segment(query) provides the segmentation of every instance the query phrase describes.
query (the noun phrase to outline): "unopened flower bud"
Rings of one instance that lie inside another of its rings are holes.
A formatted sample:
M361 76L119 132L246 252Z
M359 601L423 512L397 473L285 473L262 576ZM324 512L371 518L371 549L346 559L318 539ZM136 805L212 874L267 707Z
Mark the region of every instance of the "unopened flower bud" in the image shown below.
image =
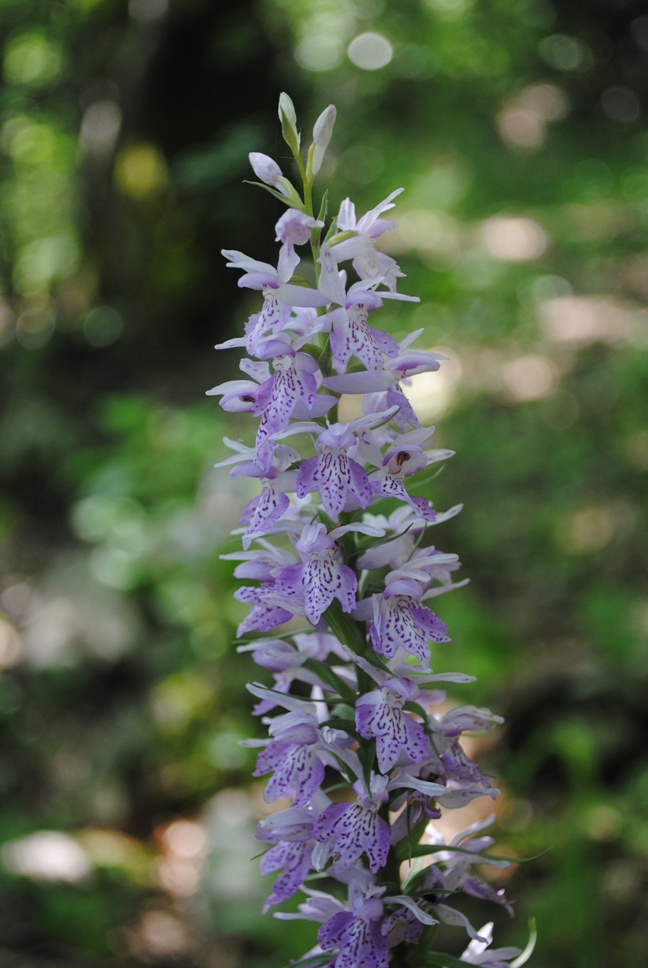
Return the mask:
M336 115L336 110L335 106L331 104L321 114L314 125L313 134L313 142L314 148L312 158L311 167L313 174L318 174L327 148L330 142Z
M291 148L295 154L299 152L300 142L300 137L297 127L297 120L294 105L290 97L285 92L280 94L278 112L280 121L282 126L282 133L285 141Z
M251 152L249 155L249 160L254 172L259 179L266 184L279 189L279 179L283 178L283 173L277 163L271 157L259 152Z

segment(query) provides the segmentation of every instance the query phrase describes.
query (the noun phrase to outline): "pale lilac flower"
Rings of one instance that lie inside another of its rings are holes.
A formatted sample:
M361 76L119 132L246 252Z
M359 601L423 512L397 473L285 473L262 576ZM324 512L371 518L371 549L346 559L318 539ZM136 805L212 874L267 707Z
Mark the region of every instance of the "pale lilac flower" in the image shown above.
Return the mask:
M383 905L377 896L367 898L359 897L353 901L353 911L342 911L337 913L322 926L318 933L318 941L323 950L337 949L337 954L334 960L328 964L330 968L388 968L388 949L386 937L382 930Z
M329 105L316 121L306 162L300 155L296 113L285 93L278 105L283 134L303 179L303 198L270 157L254 151L249 158L256 174L288 208L276 221L277 266L225 249L228 265L242 272L238 285L261 293L262 307L246 321L243 336L228 340L219 347L245 347L250 357L239 363L244 376L212 388L223 409L257 419L255 445L226 438L230 454L216 465L229 467L231 476L256 479L259 490L243 510L237 530L244 549L222 556L238 562L234 574L245 582L233 596L250 607L236 633L260 635L238 648L250 654L272 683L248 685L268 738L243 741L259 751L254 776L267 778L264 796L269 804L288 797L289 805L261 821L257 837L270 845L261 862L262 873L277 874L264 910L301 892L307 897L295 913L279 913L281 919L303 918L319 924L318 943L303 961L317 968L389 968L390 962L425 963L430 927L441 923L466 931L472 939L461 960L488 968L510 968L518 949L490 949L490 925L477 932L459 906L466 896L513 910L504 893L476 871L509 864L485 853L492 844L481 821L446 843L431 822L479 797L495 798L500 791L461 746L465 733L488 731L502 719L473 704L447 709L442 684L474 681L464 673L433 673L430 644L450 642L448 628L427 602L466 583L455 579L459 558L430 545L428 529L457 514L461 505L437 513L428 497L411 492L428 485L421 473L453 453L430 445L434 428L422 428L404 390L416 374L436 371L444 357L431 350L411 348L420 330L398 341L368 322L387 300L415 301L395 290L401 268L375 244L394 224L383 215L393 208L399 189L358 219L352 200L345 199L334 222L314 216L312 188L331 137L336 108ZM400 886L399 863L426 826L431 862ZM343 394L355 395L361 417L345 422L337 405ZM315 282L309 285L296 248L310 242ZM322 870L333 893L312 890L308 878Z
M367 855L371 872L375 874L385 865L391 842L391 834L389 824L377 814L387 797L385 792L386 778L373 775L371 787L369 792L362 781L355 782L354 789L358 795L354 802L333 803L324 810L314 822L312 830L313 837L324 845L325 850L315 850L314 860L316 867L322 868L328 859L332 859L331 873L335 873L353 866L363 853Z
M418 583L410 579L403 579L391 573L387 576L385 591L381 596L377 595L373 597L373 621L370 627L371 640L376 651L380 654L390 658L394 656L400 648L415 656L424 667L429 662L430 652L428 643L430 640L441 643L450 641L447 628L440 618L428 608L419 604L423 590Z
M301 588L306 616L313 625L317 625L322 614L336 598L341 604L344 612L351 612L356 604L357 579L352 569L341 561L336 543L327 533L325 527L319 524L305 526L296 546L302 557L302 564L282 568L278 576L284 584Z
M423 726L403 710L404 702L417 696L413 689L399 679L392 679L384 683L381 688L361 696L356 702L355 718L358 731L365 739L375 738L378 764L381 773L387 773L395 765L403 752L414 762L421 762L428 754L428 742Z
M290 209L282 215L276 224L276 240L292 248L296 245L302 245L309 241L312 229L324 227L324 223L295 209Z
M352 429L348 425L334 424L327 427L317 438L316 446L320 454L302 462L296 477L296 493L300 498L314 490L318 490L324 507L330 515L336 517L345 507L350 499L354 499L360 507L367 507L371 502L373 497L371 485L363 467L348 455L348 451L355 443L355 437Z
M315 289L291 283L291 279L300 260L294 248L295 223L287 223L292 225L292 235L285 230L290 241L283 244L280 250L278 268L251 258L236 250L222 250L228 266L244 270L243 274L238 281L239 286L262 291L264 299L262 310L250 318L250 324L246 329L246 344L249 352L257 356L263 354L264 359L271 359L274 343L268 344L268 337L279 334L290 319L292 307L317 307L326 305L326 297ZM226 348L240 344L240 340L230 340L216 346Z
M335 245L337 261L352 259L354 269L362 279L373 279L380 276L391 291L396 287L396 279L404 275L393 258L378 250L375 245L375 239L395 226L392 221L379 218L383 213L394 207L393 199L403 192L401 188L391 193L386 199L359 219L356 219L355 206L348 198L341 204L337 220L337 227L340 232L353 232L353 236L344 240Z
M383 303L379 293L369 289L352 286L342 305L328 314L326 318L331 328L330 344L335 367L339 373L343 373L350 359L356 356L369 371L382 372L385 367L385 357L394 357L398 351L398 344L393 338L368 324L368 313L381 307Z
M261 776L270 772L274 774L266 786L264 794L265 800L270 803L290 792L296 806L306 806L324 779L324 765L320 756L320 740L315 717L307 712L294 710L275 718L270 726L273 738L259 755L253 776Z

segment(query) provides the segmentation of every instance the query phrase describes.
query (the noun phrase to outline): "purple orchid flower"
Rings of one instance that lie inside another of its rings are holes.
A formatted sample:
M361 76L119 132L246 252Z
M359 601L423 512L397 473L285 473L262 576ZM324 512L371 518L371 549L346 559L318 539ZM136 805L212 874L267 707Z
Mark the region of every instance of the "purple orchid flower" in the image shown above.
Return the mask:
M351 612L356 604L357 579L353 571L340 558L337 544L327 533L325 527L319 523L305 526L296 546L302 557L302 564L282 568L278 577L284 585L302 588L306 616L313 625L317 625L322 614L336 598L341 604L344 612Z
M471 939L460 960L486 968L520 968L517 948L491 949L491 925L477 931L460 906L465 897L513 910L504 892L483 872L509 864L487 853L493 840L483 832L492 819L477 822L446 843L434 824L448 812L500 792L462 744L466 733L487 731L502 721L488 710L467 704L447 708L444 684L457 689L474 678L464 673L433 673L430 644L451 641L445 621L429 607L429 600L461 587L458 557L430 545L430 530L461 511L461 504L437 513L429 497L412 492L424 486L420 473L453 453L431 445L434 428L423 428L405 392L413 376L437 371L444 357L433 350L412 347L421 330L398 341L372 324L387 298L401 303L417 299L396 291L402 270L375 242L394 225L385 216L402 190L398 189L360 218L349 198L327 229L324 203L316 217L312 189L331 138L336 109L330 104L317 119L305 162L293 102L283 94L278 105L282 131L302 177L302 194L269 156L253 152L249 159L258 178L286 208L274 226L279 249L276 267L234 250L223 250L229 266L242 271L239 286L259 292L262 306L246 320L244 334L219 345L245 348L250 356L239 363L243 376L212 388L223 409L257 421L254 443L226 438L229 454L217 465L258 483L257 494L245 505L236 531L243 549L223 556L237 562L234 574L245 582L233 596L249 608L236 633L247 638L238 650L249 653L272 684L250 683L256 714L268 730L267 738L246 740L243 745L259 749L254 777L265 777L265 802L278 807L259 823L258 838L270 845L261 862L262 873L276 875L264 911L300 892L307 898L294 913L278 912L279 919L303 918L318 924L317 943L300 964L314 968L379 968L444 960L437 952L428 960L429 928L442 924L465 931ZM431 863L407 874L400 863L424 827ZM299 272L299 247L309 243L314 266ZM325 874L331 893L313 890L308 879Z

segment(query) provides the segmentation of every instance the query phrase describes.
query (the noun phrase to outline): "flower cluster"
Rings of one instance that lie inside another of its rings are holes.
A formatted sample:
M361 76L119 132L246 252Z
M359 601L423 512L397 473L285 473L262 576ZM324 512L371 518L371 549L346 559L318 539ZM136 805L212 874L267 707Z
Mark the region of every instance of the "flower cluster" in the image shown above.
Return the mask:
M432 544L433 528L459 511L459 506L439 513L424 495L434 465L452 453L432 446L433 428L423 428L402 389L414 374L438 370L442 356L412 347L418 332L398 342L369 322L385 300L413 300L395 289L403 271L376 243L394 224L385 218L401 188L360 218L347 198L328 226L325 202L315 216L311 190L331 137L336 108L329 106L318 119L304 164L292 101L282 94L278 110L284 137L293 154L304 186L301 194L271 157L252 152L250 162L262 185L287 207L276 224L277 266L266 264L237 251L224 250L228 265L240 271L239 286L259 291L263 305L246 323L244 335L218 347L243 347L242 376L211 389L226 410L256 417L255 443L228 440L230 474L258 479L260 491L241 513L241 551L225 556L238 561L234 574L245 582L234 595L249 608L237 631L257 664L273 676L273 685L249 684L269 737L248 742L260 748L254 776L268 777L264 800L281 807L261 821L257 837L269 846L260 864L263 874L276 874L266 909L302 891L306 898L296 913L278 912L277 918L307 918L319 924L317 943L303 961L312 968L385 968L389 965L425 963L437 924L460 926L469 936L461 961L493 968L520 963L518 949L490 949L490 925L477 931L455 904L463 893L511 909L507 899L476 872L485 866L506 867L507 862L484 853L493 841L480 833L493 819L474 825L446 843L434 824L444 812L499 792L462 748L463 734L486 731L501 720L483 707L446 705L442 684L472 682L470 675L432 672L430 644L450 642L447 626L430 606L431 600L465 583L455 580L458 559ZM327 891L312 888L313 874ZM311 264L299 254L309 245Z

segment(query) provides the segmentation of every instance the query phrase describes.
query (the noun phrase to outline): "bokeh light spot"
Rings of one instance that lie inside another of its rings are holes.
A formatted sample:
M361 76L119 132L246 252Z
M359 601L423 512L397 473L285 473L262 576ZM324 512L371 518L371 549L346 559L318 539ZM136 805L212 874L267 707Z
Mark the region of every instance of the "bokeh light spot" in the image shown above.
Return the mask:
M159 194L168 185L168 178L166 164L162 154L151 144L138 144L126 147L118 154L115 164L114 174L116 186L121 193L137 200L142 200L153 195Z
M631 34L636 44L643 50L648 51L648 16L644 15L637 18L631 22L630 27Z
M34 240L24 247L14 271L15 282L21 291L44 290L52 280L69 274L76 266L79 256L77 242L72 237L54 236Z
M483 223L480 230L481 241L489 254L495 258L504 261L516 262L533 260L541 256L546 250L548 241L546 234L540 225L532 219L527 218L503 216L495 216Z
M515 97L504 105L497 115L496 122L499 133L503 141L513 147L534 150L540 148L545 140L547 123L560 120L566 116L569 106L565 92L557 85L546 83L527 86Z
M54 316L48 309L38 306L27 309L19 316L16 329L16 336L19 343L27 349L39 349L49 341L54 331Z
M83 333L88 343L92 346L98 348L104 348L116 342L122 334L124 322L120 313L112 307L106 306L100 306L93 309L88 313L83 322Z
M542 398L548 395L555 389L557 381L557 373L555 365L549 358L536 354L528 354L506 362L502 367L502 377L506 393L509 398L516 402L528 401Z
M0 616L0 669L5 669L10 668L19 663L22 657L22 643L18 632L13 625L8 622Z
M142 23L153 22L162 18L168 12L168 0L129 0L128 10L129 14L132 19Z
M365 32L355 37L349 45L347 52L349 58L354 65L364 70L377 70L383 68L393 59L393 48L391 44L383 35L373 32Z
M342 59L342 52L340 43L335 36L323 34L315 34L307 37L296 47L295 58L300 65L307 70L315 72L331 70L339 65Z
M462 16L473 6L473 0L425 0L426 6L436 13L447 19L454 19Z
M7 844L2 850L2 859L5 866L14 873L40 880L69 882L73 883L83 880L91 872L91 865L85 852L79 843L67 834L61 832L43 830Z
M109 155L112 151L119 133L122 119L121 110L114 100L101 100L90 104L84 113L81 123L79 135L80 143L87 152L100 156Z
M539 45L539 52L541 56L549 66L562 71L582 71L591 66L593 59L590 49L583 41L577 38L561 34L554 34L543 39Z
M16 34L8 40L4 57L4 77L9 84L39 87L51 83L59 76L62 65L62 52L60 46L40 30L30 30Z
M604 113L612 120L621 124L632 124L641 116L641 107L638 97L632 89L622 86L611 86L605 90L601 96L601 103Z

